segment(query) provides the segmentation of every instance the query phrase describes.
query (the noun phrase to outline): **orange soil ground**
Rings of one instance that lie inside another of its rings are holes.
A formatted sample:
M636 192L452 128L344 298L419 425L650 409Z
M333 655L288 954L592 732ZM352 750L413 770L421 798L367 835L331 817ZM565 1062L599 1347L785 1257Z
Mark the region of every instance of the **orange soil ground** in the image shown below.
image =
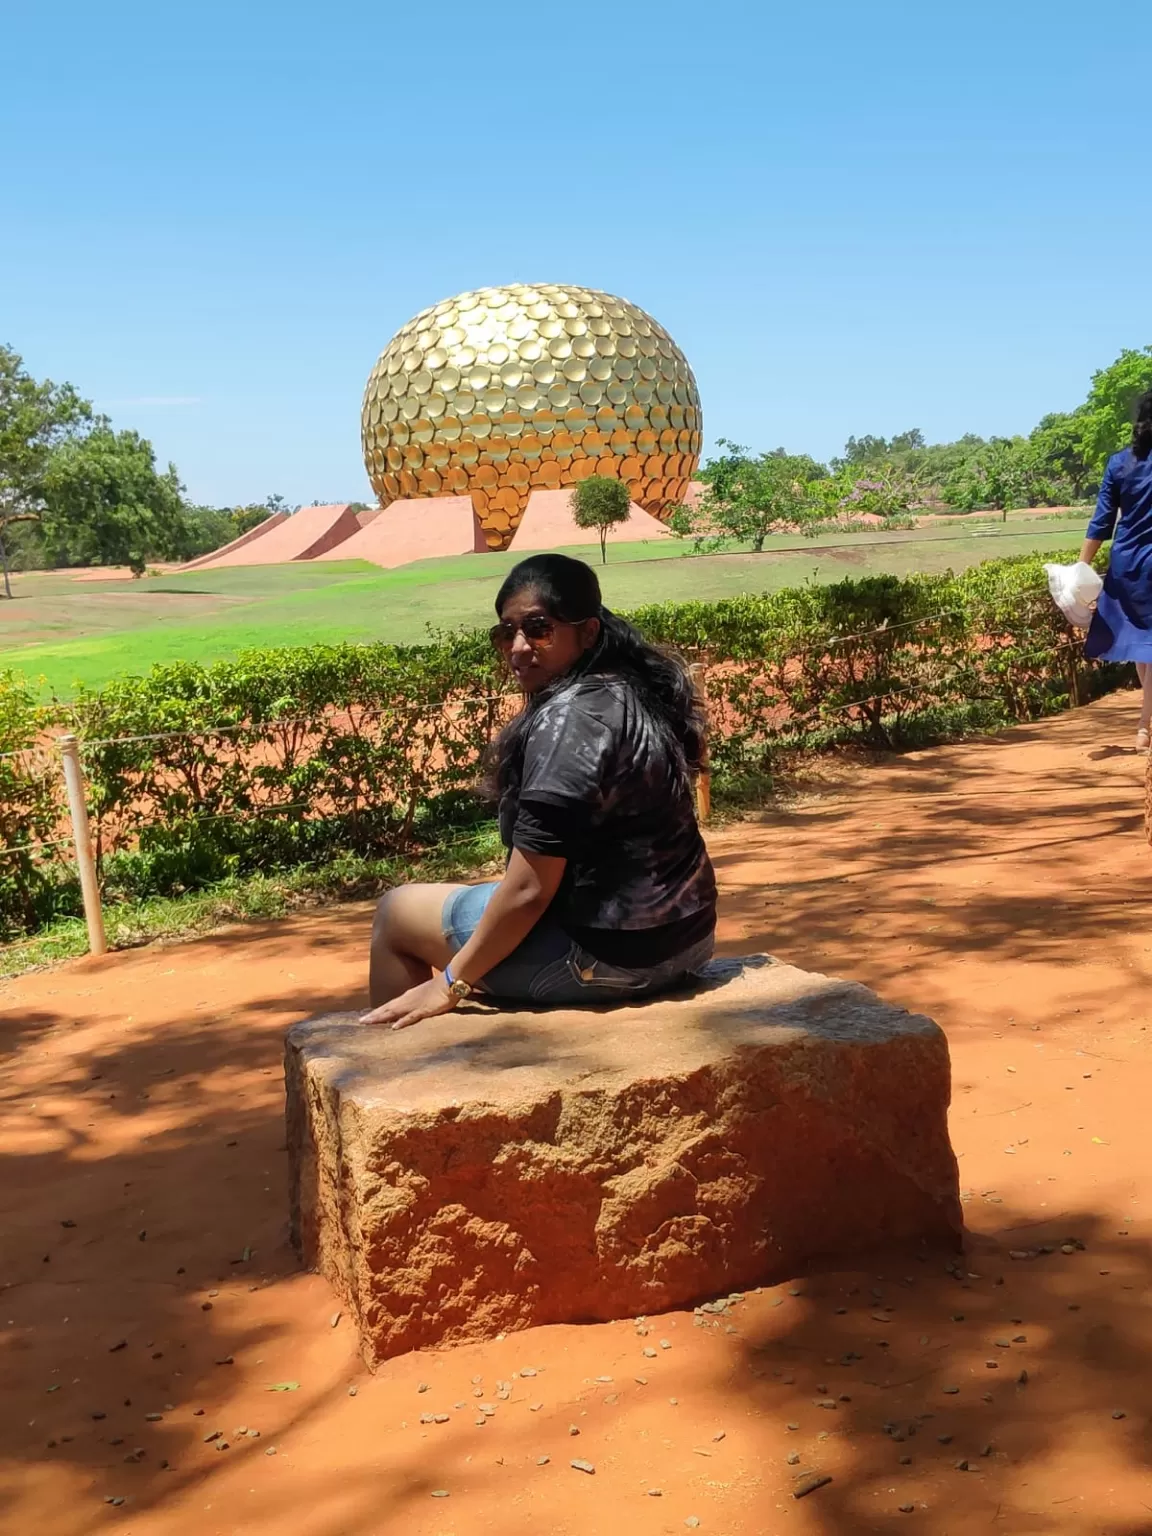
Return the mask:
M370 1378L324 1281L297 1271L287 1244L280 1062L282 1031L294 1018L361 998L369 907L344 908L30 976L8 986L2 1014L6 1052L0 1212L5 1346L0 1384L0 1527L9 1532L296 1536L537 1536L700 1532L741 1536L898 1531L1129 1536L1152 1531L1152 1174L1146 1140L1152 1076L1146 991L1152 945L1150 856L1139 825L1142 766L1128 746L1134 720L1131 694L1000 738L920 754L854 773L791 810L715 834L726 953L766 948L801 965L854 977L942 1021L954 1052L954 1128L971 1238L958 1278L937 1258L885 1254L853 1272L815 1273L751 1295L701 1329L688 1311L660 1317L644 1337L633 1322L530 1331L482 1346L403 1357ZM810 1471L833 1481L796 1501L796 1476ZM478 1428L478 1400L498 1410Z

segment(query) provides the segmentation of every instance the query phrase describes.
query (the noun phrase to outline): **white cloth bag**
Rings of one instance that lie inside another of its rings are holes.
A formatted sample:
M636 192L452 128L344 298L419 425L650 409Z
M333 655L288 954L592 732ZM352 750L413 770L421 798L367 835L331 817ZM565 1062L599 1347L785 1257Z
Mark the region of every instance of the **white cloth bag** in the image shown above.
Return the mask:
M1046 564L1044 568L1047 576L1050 594L1057 606L1073 626L1083 629L1090 627L1095 604L1103 587L1102 579L1090 565L1079 561L1070 565Z

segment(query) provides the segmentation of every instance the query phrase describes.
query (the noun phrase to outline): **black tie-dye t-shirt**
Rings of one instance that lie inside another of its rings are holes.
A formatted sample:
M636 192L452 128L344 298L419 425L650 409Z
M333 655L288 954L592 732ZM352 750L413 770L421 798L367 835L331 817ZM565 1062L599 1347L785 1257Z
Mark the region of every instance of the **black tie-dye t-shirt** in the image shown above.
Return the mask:
M691 790L657 726L626 679L611 674L576 677L537 708L526 737L516 785L504 793L500 807L501 836L506 847L567 858L568 866L552 910L565 929L602 959L655 965L710 932L715 922L716 888L713 870L696 822Z

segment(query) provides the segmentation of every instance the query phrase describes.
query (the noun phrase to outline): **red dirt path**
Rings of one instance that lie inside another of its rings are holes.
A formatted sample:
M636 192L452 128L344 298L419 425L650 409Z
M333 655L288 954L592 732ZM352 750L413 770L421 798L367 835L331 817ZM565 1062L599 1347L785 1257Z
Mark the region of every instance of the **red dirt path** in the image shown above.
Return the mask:
M954 1123L971 1240L959 1280L940 1257L881 1255L859 1271L817 1274L752 1295L701 1330L688 1312L663 1316L643 1338L632 1322L534 1331L482 1346L405 1357L370 1379L324 1282L296 1271L286 1244L280 1048L283 1028L297 1017L361 997L369 907L349 907L66 967L9 984L0 1013L6 1050L0 1226L4 1368L0 1376L0 1528L65 1536L105 1530L151 1536L461 1536L684 1532L809 1536L898 1531L1131 1536L1152 1531L1148 1422L1152 1401L1152 1177L1145 1137L1152 1072L1147 1005L1152 901L1140 815L1142 765L1130 751L1132 696L1119 696L1046 724L865 769L784 812L714 834L727 953L766 948L799 964L855 977L942 1021L954 1050ZM834 1478L800 1502L791 1493L806 1470ZM475 1426L477 1401L497 1404L491 1423ZM497 1379L513 1381L510 1402L494 1396Z

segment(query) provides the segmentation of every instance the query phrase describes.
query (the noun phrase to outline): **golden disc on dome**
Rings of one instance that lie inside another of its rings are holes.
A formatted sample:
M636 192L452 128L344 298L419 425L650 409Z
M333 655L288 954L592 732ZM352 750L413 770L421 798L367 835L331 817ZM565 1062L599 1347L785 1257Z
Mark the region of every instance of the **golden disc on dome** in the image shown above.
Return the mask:
M422 311L398 330L370 372L361 410L364 462L382 506L402 497L472 493L479 518L488 504L480 477L504 476L497 483L508 496L498 504L502 527L482 520L489 547L506 547L526 504L525 475L547 472L536 484L569 484L587 472L620 473L632 496L663 517L665 502L695 469L700 445L698 393L692 371L667 332L636 306L607 294L571 286L520 284L476 290Z
M611 454L604 454L596 461L595 472L599 475L615 477L618 458Z
M541 462L533 472L532 477L532 483L542 485L551 488L558 488L561 480L561 467L556 460Z
M515 487L527 486L530 480L530 472L526 463L514 463L509 466L508 473L508 479L510 484Z

